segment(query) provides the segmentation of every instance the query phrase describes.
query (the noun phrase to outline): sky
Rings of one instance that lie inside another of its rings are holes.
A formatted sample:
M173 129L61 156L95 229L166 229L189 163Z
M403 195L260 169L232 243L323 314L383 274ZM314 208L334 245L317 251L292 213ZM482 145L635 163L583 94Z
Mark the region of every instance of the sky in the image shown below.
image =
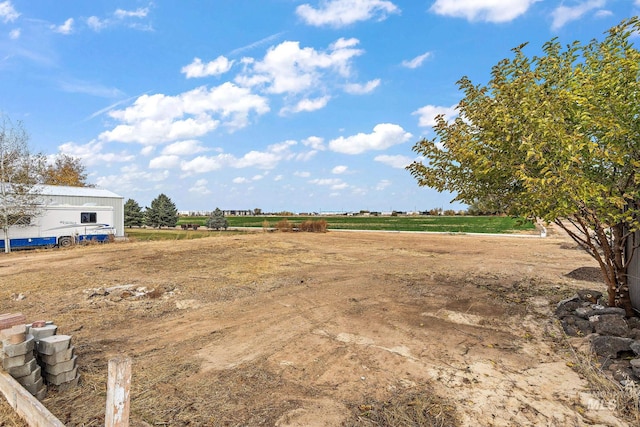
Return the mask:
M83 159L89 182L146 206L163 192L183 211L223 209L260 209L264 212L419 211L435 208L462 209L466 206L450 202L455 196L419 186L404 168L418 158L411 147L423 138L433 138L434 117L439 113L452 120L462 95L455 83L465 75L478 85L488 82L492 65L512 55L511 49L527 41L526 54L537 55L545 42L557 37L562 44L603 38L604 32L624 19L640 14L639 0L111 0L0 0L0 112L14 121L22 121L30 136L30 149L51 156L62 153Z

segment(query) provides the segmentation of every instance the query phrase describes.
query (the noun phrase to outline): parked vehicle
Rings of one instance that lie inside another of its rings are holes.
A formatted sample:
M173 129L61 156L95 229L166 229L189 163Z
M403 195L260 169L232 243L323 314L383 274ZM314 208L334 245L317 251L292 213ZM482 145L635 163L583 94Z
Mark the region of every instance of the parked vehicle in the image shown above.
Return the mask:
M15 249L41 247L67 247L77 243L89 241L103 242L112 240L116 233L114 226L114 209L110 206L85 205L81 206L61 205L49 205L42 208L39 215L31 217L24 217L19 219L16 224L11 226L9 230L10 248ZM0 249L4 249L5 245L4 236L0 234Z

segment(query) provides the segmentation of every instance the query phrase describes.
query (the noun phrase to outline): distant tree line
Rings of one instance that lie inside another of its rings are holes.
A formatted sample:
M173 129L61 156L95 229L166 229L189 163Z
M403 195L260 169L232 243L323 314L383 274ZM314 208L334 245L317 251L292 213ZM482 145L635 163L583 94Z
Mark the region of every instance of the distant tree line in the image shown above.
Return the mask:
M155 228L168 227L176 227L179 215L176 206L169 197L164 194L161 194L152 201L150 206L143 209L135 200L129 199L125 202L124 209L124 223L125 227L134 227L146 226ZM228 222L220 208L216 208L210 215L206 222L207 227L213 229L227 229Z

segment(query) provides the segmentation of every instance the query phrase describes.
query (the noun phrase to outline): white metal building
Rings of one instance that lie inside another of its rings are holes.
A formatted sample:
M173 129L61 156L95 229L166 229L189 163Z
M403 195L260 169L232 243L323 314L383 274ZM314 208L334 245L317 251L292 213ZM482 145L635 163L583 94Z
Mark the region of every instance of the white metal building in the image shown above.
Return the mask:
M40 192L43 203L47 205L53 205L57 204L61 205L90 206L113 206L115 234L117 238L124 236L124 198L108 190L99 188L83 187L57 186L44 185L40 187Z

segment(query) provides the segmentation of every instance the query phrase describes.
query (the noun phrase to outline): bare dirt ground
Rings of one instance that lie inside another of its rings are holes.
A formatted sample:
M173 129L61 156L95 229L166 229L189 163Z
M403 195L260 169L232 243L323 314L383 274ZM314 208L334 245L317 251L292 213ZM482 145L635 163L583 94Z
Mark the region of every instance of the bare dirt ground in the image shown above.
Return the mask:
M581 267L595 267L594 261L563 236L551 230L548 238L348 232L223 234L218 238L162 242L133 242L55 250L20 252L0 256L0 312L24 312L29 320L54 320L61 333L73 335L81 378L79 386L63 393L52 388L43 403L67 426L103 426L108 359L123 354L133 358L131 426L337 426L376 425L371 416L385 407L401 412L427 401L441 412L440 425L489 426L543 426L624 425L606 405L593 404L598 398L588 393L588 383L570 368L572 357L552 316L554 303L581 288L603 288L582 275L577 278L566 275ZM86 290L129 285L156 290L143 298L116 291L106 296ZM2 398L0 425L23 425ZM398 419L388 425L415 425ZM16 301L19 292L27 298Z

